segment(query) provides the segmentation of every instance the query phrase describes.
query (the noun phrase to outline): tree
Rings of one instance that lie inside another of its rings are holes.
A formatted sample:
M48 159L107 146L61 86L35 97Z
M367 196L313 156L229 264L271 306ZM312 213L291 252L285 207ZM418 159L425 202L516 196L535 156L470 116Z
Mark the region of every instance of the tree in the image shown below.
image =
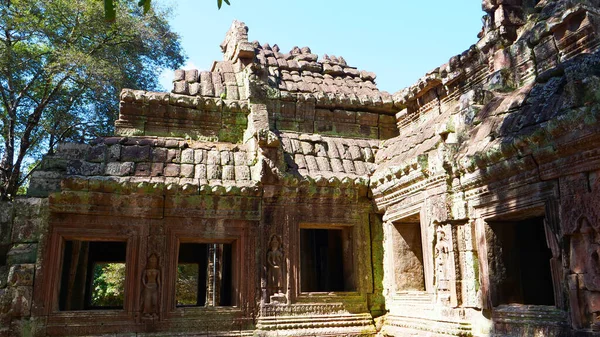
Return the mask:
M151 10L146 14L134 3L127 1L120 2L114 23L104 21L104 7L101 1L79 0L0 0L0 200L12 199L29 172L21 172L45 152L52 153L58 141L82 141L100 134L108 134L118 114L118 93L123 87L151 90L158 88L158 75L162 68L175 68L181 65L184 59L178 35L170 30L163 11Z

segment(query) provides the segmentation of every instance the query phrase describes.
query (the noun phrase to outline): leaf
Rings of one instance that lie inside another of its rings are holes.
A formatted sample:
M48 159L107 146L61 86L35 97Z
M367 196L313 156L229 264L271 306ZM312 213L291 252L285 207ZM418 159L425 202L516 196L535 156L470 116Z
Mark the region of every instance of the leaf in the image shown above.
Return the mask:
M224 0L217 0L217 3L218 9L221 9L222 5L222 1Z
M231 5L230 4L229 0L224 0L227 5Z
M116 9L114 5L113 0L104 0L105 18L106 21L110 22L114 22L116 18Z
M138 5L138 6L143 7L143 10L144 14L147 14L149 11L151 7L150 4L151 4L151 0L139 0Z

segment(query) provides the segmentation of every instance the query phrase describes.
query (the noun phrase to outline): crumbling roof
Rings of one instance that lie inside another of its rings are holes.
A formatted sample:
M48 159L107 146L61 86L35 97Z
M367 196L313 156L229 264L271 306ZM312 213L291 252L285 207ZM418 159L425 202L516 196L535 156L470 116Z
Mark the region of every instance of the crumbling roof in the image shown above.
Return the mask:
M257 162L255 153L248 150L246 145L223 143L197 142L187 142L179 138L149 137L106 137L98 139L94 145L68 143L60 145L55 155L44 157L39 175L40 183L48 178L48 173L55 172L60 175L75 176L83 180L111 180L119 182L144 183L180 186L188 185L197 188L204 186L216 187L221 186L254 187L259 179L254 169ZM32 187L36 188L38 177L35 173L32 178Z
M280 135L288 172L297 173L304 177L308 176L314 178L320 176L327 178L335 176L341 179L346 177L351 178L367 177L375 168L375 155L379 147L379 141L319 136L321 135L286 132Z
M295 93L310 93L323 95L332 94L339 96L344 96L351 100L355 100L367 105L383 106L392 107L393 103L391 95L386 92L380 92L375 83L376 76L373 72L362 71L348 65L342 57L324 55L320 60L317 55L312 53L309 47L300 48L295 47L288 53L281 53L277 44L272 47L268 44L259 45L255 42L257 64L261 66L258 70L265 70L269 85L284 92Z
M231 61L222 61L216 63L212 71L199 71L196 69L190 69L186 70L180 69L176 70L174 76L174 86L172 92L178 94L207 97L226 98L230 100L239 100L247 98L243 77L236 76Z
M321 100L327 104L336 103L345 106L359 106L364 109L373 108L390 112L395 108L392 95L387 92L378 90L375 82L376 74L349 66L343 57L323 55L319 60L318 55L312 53L309 47L293 47L289 53L282 53L278 45L260 44L256 42L248 42L247 28L243 22L234 21L221 47L224 55L224 61L214 63L211 71L185 70L180 69L175 71L173 93L196 96L213 97L226 97L231 100L246 99L249 94L248 76L242 72L246 69L250 69L249 74L261 80L270 87L279 91L282 97L299 94L312 94L317 100L317 106Z

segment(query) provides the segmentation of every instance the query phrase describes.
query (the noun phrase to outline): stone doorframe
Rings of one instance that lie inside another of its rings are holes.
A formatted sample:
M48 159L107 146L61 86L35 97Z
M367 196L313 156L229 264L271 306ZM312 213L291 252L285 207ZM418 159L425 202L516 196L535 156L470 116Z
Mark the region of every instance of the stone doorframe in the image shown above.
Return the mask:
M565 309L563 296L564 282L562 275L562 256L559 244L561 235L559 217L559 206L556 196L556 190L553 183L546 183L541 190L545 192L523 197L513 196L496 200L490 203L473 206L475 220L476 244L478 249L481 292L481 304L483 309L493 311L494 307L491 298L490 270L487 258L489 249L485 228L490 221L511 221L536 217L544 217L544 224L547 243L552 252L553 260L558 263L553 264L552 277L555 301L555 306L559 309ZM526 198L526 202L521 201Z
M120 222L116 218L80 215L60 214L53 213L50 217L50 228L47 242L42 254L44 260L34 290L34 316L47 316L47 334L54 334L54 328L67 334L69 330L64 328L66 322L77 320L79 324L79 329L95 329L99 321L109 321L113 324L126 326L135 324L139 305L140 284L136 281L142 276L138 257L144 254L146 248L140 239L146 232L146 227L143 223L145 219L130 219ZM126 242L126 260L125 297L122 309L108 310L91 310L59 311L59 302L63 257L66 240L97 241L111 241Z

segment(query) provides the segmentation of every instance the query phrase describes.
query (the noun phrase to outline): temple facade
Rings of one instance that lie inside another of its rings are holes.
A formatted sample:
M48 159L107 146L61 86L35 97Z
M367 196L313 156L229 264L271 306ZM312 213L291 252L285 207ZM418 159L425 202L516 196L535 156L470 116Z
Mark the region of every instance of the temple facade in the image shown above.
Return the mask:
M234 21L221 46L224 60L214 62L210 71L176 70L171 93L123 89L120 96L120 111L113 136L101 137L88 144L62 143L54 155L47 155L32 176L27 196L0 205L0 336L528 336L577 337L600 336L600 0L482 0L485 16L478 43L421 78L412 86L392 94L377 89L374 74L348 65L343 57L313 54L308 46L283 53L278 46L249 41L246 24Z

